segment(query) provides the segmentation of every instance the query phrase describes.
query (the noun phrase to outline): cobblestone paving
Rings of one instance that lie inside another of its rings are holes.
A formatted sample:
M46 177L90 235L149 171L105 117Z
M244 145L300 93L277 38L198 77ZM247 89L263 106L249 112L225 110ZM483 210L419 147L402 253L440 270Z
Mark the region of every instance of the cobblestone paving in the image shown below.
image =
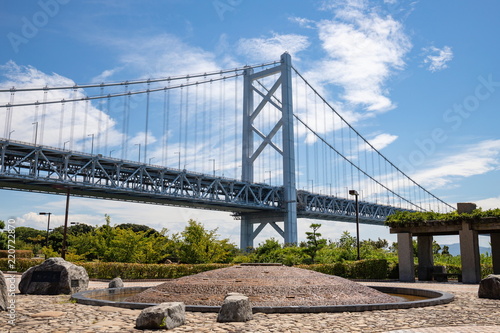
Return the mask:
M324 332L389 332L393 333L456 332L468 333L473 332L500 332L500 300L479 299L477 295L478 285L465 285L454 283L429 284L379 283L366 282L365 285L386 285L439 290L453 293L457 299L449 304L424 308L346 313L294 314L254 314L254 320L244 323L216 323L217 313L186 313L186 324L170 331L173 332ZM69 301L69 296L42 296L17 294L16 299L16 326L7 325L7 313L0 313L0 332L60 333L65 332L159 332L134 329L136 319L140 311L105 306L101 307L76 304ZM92 282L90 288L105 288L108 283ZM125 286L154 285L155 283L126 283Z

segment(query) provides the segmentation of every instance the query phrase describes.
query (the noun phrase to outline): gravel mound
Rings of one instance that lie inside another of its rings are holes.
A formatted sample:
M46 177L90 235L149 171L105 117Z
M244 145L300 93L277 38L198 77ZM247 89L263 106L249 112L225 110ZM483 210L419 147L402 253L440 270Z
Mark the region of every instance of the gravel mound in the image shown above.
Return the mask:
M393 303L400 302L399 298L382 293L376 290L346 279L309 270L284 266L234 266L205 272L172 280L151 288L137 295L127 298L126 302L154 303L169 302L183 302L187 305L221 306L226 294L230 292L238 292L248 296L253 306L312 306Z

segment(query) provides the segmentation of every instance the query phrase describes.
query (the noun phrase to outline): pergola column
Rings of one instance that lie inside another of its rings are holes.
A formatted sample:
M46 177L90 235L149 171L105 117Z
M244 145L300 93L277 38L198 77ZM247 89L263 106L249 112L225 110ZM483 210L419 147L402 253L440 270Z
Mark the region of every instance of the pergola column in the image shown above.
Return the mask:
M403 282L415 282L414 265L413 252L412 233L397 233L398 245L398 250L399 272L399 280Z
M479 283L481 278L480 273L480 260L478 238L478 232L475 230L471 230L470 224L466 222L462 222L462 228L459 232L460 246L460 251L462 267L462 279L463 283Z
M432 281L432 272L434 263L433 260L433 235L426 235L424 236L417 236L417 240L418 268L418 280L423 281Z
M492 254L493 270L494 274L500 274L500 233L490 233L490 238Z

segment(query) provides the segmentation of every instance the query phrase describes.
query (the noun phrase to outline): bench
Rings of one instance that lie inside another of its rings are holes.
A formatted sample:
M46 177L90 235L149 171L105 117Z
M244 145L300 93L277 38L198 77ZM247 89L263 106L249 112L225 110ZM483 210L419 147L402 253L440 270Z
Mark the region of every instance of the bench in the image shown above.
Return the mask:
M458 281L458 282L462 282L462 274L460 273L433 273L433 279L438 282L448 282L448 277L457 277Z

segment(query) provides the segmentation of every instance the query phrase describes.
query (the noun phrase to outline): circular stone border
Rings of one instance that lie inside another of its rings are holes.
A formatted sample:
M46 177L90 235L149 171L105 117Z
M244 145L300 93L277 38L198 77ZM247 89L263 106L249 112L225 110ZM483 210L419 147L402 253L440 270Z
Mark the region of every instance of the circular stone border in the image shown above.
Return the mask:
M386 293L407 295L425 297L429 299L391 303L365 304L321 306L262 306L252 307L253 313L312 313L335 312L355 312L379 310L400 309L404 309L431 306L450 303L454 300L454 295L450 293L423 289L383 286L368 286L371 288ZM142 292L152 287L125 287L123 288L113 288L83 291L72 295L70 299L81 304L97 306L112 306L133 309L142 309L157 305L156 303L141 303L113 301L91 298L95 297L117 296L134 292ZM186 305L184 310L194 312L219 312L221 306Z

